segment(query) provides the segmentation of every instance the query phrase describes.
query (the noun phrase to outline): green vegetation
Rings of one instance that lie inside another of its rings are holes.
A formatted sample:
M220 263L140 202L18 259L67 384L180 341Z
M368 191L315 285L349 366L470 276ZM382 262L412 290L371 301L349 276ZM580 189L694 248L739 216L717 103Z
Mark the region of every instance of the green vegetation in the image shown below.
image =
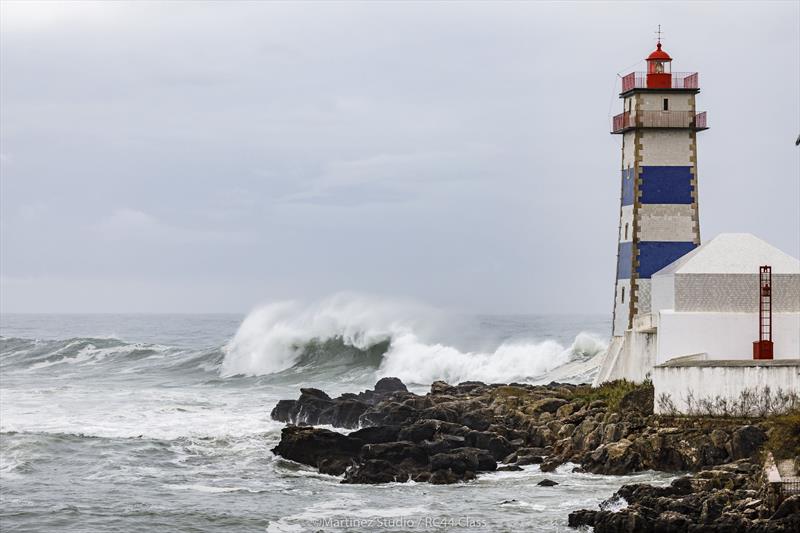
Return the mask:
M618 411L620 408L620 403L624 396L634 391L649 392L652 394L653 385L649 380L641 384L637 384L633 382L622 379L604 383L598 387L585 386L579 387L573 392L572 400L582 400L588 403L598 400L604 401L610 411Z
M529 395L531 392L521 387L519 387L506 385L498 387L492 391L492 394L497 397L501 397L505 398L513 396L516 397L523 398Z
M765 447L772 452L776 460L789 459L794 459L796 462L800 456L800 408L796 408L784 414L770 417L766 421L768 440Z

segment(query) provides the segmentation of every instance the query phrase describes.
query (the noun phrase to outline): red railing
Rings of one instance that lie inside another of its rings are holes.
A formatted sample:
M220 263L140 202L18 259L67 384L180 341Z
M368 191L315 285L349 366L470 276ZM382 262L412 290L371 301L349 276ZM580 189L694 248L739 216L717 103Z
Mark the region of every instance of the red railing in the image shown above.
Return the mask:
M628 111L620 114L613 117L612 126L612 132L619 132L626 129L633 127L633 125L631 122L631 115Z
M695 129L707 129L707 117L706 112L702 112L697 114L695 118Z
M699 76L697 72L692 73L680 72L673 72L671 75L671 89L699 89ZM643 72L632 72L622 78L622 92L624 93L633 89L647 88L647 74Z
M612 133L619 133L636 127L655 128L684 128L707 129L707 123L706 112L702 112L696 115L691 111L640 111L636 113L625 112L613 117L612 124Z

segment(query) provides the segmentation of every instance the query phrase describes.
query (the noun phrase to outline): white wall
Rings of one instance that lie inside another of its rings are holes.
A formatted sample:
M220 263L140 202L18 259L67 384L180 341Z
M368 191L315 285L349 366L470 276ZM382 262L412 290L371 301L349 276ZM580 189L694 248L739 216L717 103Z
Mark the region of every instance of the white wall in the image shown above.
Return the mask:
M652 311L656 313L661 310L673 310L675 305L674 290L674 275L655 275L651 277L651 303Z
M649 377L654 364L656 349L656 334L627 330L623 337L613 337L604 361L594 382L595 386L607 381L612 381L618 379L625 379L637 382L642 382Z
M752 344L758 337L758 313L696 312L677 312L670 310L661 310L658 319L657 350L655 365L676 357L699 353L707 353L709 359L752 359ZM800 359L800 313L773 313L773 338L775 359Z
M705 399L712 400L717 397L725 398L729 401L736 401L744 389L752 389L761 390L767 384L774 394L779 390L797 393L800 389L800 359L795 366L751 366L741 367L719 366L694 366L654 367L652 376L655 392L655 413L663 414L658 401L662 394L667 394L679 412L687 413L688 407L686 400L690 391L696 400Z

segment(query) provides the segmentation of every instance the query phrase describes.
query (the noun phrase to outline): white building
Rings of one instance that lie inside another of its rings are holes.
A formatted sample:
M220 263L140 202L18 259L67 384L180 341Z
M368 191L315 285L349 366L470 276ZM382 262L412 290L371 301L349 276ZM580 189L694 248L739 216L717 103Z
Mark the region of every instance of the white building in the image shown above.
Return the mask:
M652 275L651 312L637 317L618 349L609 350L595 383L625 378L634 381L653 380L657 397L667 394L680 412L688 409L687 398L691 395L694 400L724 398L735 400L744 389L758 390L767 385L776 391L800 393L800 261L750 234L721 234ZM774 343L774 361L753 360L753 342L759 338L759 267L769 265L772 270L772 336Z

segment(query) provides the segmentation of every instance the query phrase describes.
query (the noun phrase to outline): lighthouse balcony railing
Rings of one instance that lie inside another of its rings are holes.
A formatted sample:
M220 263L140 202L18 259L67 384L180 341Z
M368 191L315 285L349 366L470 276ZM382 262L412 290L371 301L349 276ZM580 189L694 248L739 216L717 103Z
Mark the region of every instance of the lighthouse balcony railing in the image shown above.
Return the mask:
M651 128L692 128L696 130L703 130L708 128L706 112L695 114L691 111L640 111L635 113L627 112L622 113L613 117L612 122L612 129L611 133L621 133L638 127Z
M671 82L669 87L664 87L659 84L658 90L671 89L699 89L699 74L696 72L671 72ZM647 73L643 72L632 72L622 78L622 94L635 89L648 89L647 77Z

